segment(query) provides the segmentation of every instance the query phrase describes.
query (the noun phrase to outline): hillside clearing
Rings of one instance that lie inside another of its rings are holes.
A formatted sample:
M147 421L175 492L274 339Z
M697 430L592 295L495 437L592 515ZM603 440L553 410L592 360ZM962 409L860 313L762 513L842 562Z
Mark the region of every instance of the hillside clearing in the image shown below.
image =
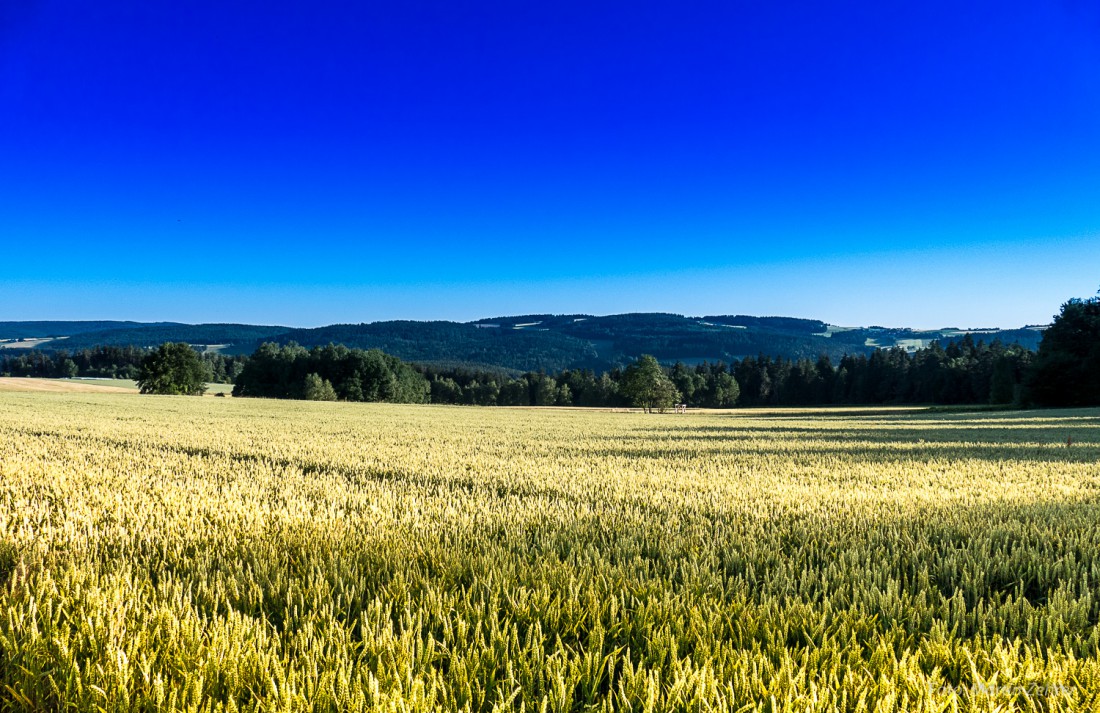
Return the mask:
M26 338L19 340L0 340L0 349L21 350L31 350L36 349L45 344L65 338L63 337L48 337L46 338Z

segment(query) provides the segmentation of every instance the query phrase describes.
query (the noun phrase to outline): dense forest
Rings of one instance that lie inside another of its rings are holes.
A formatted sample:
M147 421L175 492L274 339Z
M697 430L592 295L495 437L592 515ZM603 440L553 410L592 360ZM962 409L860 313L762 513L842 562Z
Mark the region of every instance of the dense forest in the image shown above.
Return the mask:
M793 360L766 356L750 357L731 364L704 362L690 367L680 362L664 369L684 404L694 407L897 404L907 403L940 404L1006 404L1020 402L1033 353L1018 346L964 339L943 347L937 343L911 354L901 349L879 350L869 355L847 355L835 363L828 357ZM542 405L629 406L632 399L621 390L626 369L615 369L599 375L590 370L566 370L555 374L527 373L513 379L474 370L420 368L431 383L432 402L490 405Z
M425 403L429 401L429 384L424 376L402 361L379 350L359 350L337 345L307 349L295 344L281 346L268 342L261 346L250 358L237 378L233 391L233 396L325 400L336 400L407 403Z
M391 321L356 325L334 325L312 329L292 330L272 340L282 344L295 343L310 347L335 343L358 349L378 349L406 361L472 363L493 365L516 371L539 370L557 371L575 363L591 363L597 361L597 354L589 342L552 331L503 330L445 321L422 322L406 321Z
M207 352L200 354L212 382L235 382L235 396L484 405L589 406L617 407L638 404L637 365L649 357L658 374L664 407L673 400L694 407L909 404L1001 404L1066 406L1100 404L1100 298L1068 301L1045 334L1037 353L1021 345L976 339L968 333L943 345L937 341L913 351L897 347L843 355L835 360L826 352L813 359L760 355L727 361L669 362L658 354L604 370L581 368L515 370L494 366L479 368L460 362L409 363L378 348L361 349L331 344L308 349L295 343L264 343L249 357ZM148 350L131 346L99 346L75 351L0 353L0 374L12 376L136 378ZM433 323L440 334L454 340L454 331L485 333L483 344L492 345L500 329L512 330L505 322L493 327ZM578 332L599 342L621 333L625 315L620 315L613 330L596 318ZM822 324L793 319L786 329L818 330ZM714 324L737 321L763 318L708 317ZM411 344L423 323L402 323L417 326L401 338ZM642 315L638 321L653 326L653 315ZM387 323L388 339L402 334ZM661 344L659 328L649 345ZM557 318L586 323L588 318ZM525 348L536 349L537 340L531 340ZM553 339L569 340L558 333Z
M665 370L685 404L695 407L929 403L946 404L1019 403L1034 353L1017 345L975 341L968 336L944 347L937 343L912 353L898 348L845 356L836 362L824 355L816 359L790 359L762 355L731 362L676 363ZM620 391L624 369L616 368L600 373L587 369L517 373L499 369L475 369L462 366L410 365L381 351L332 346L307 349L296 344L282 345L267 343L249 357L206 352L201 355L213 383L236 383L235 395L303 399L305 379L312 373L332 385L336 398L355 401L401 401L487 405L538 405L629 406L631 400ZM148 349L105 346L72 353L31 351L23 354L0 356L0 374L11 376L137 378L139 366Z
M901 349L879 350L870 355L845 356L836 365L828 358L791 360L764 356L744 359L733 364L705 362L691 367L679 362L663 370L677 401L692 407L929 403L952 404L1007 404L1020 401L1033 353L1020 347L964 339L944 347L937 344L910 354ZM238 377L234 395L285 398L326 398L356 401L390 401L480 405L593 406L616 407L635 405L636 399L626 385L629 369L613 369L600 374L588 369L525 373L513 377L499 371L407 364L378 350L360 350L337 346L306 348L296 345L266 344L252 356Z
M335 343L362 349L376 348L407 361L451 365L488 365L518 372L536 371L555 372L587 369L598 373L626 367L644 354L651 354L664 363L736 362L762 353L794 360L826 356L835 361L847 355L872 354L879 344L887 348L900 343L925 346L935 340L946 346L968 336L957 330L922 331L877 327L831 331L823 321L780 317L716 316L693 318L675 314L636 313L606 316L568 315L527 315L486 319L467 324L448 322L384 322L354 325L341 325L290 331L273 340L283 344L293 342L309 347ZM1035 349L1042 331L1023 329L994 331L980 336L987 344L997 340Z
M9 340L54 338L65 337L92 332L118 331L173 326L183 326L176 323L165 322L159 323L144 323L128 321L0 321L0 339Z
M245 344L253 348L256 343L274 338L286 331L286 327L236 324L205 324L199 325L166 324L143 326L139 328L111 329L100 331L90 331L76 334L56 343L57 348L69 351L75 351L102 346L133 346L151 348L167 342L184 342L196 345L230 345Z
M989 344L967 337L943 347L937 343L913 353L900 349L878 350L869 355L848 355L835 362L824 355L815 360L759 356L731 362L676 363L664 369L685 404L696 407L920 403L961 404L1008 403L1019 401L1034 353L1016 345ZM408 364L379 350L362 350L333 345L313 348L267 343L249 357L207 352L200 354L213 383L236 383L235 395L301 399L306 377L313 374L332 385L336 398L359 401L411 399L415 402L488 405L540 405L629 406L631 400L620 391L625 369L616 368L600 373L590 369L514 372L453 366ZM46 353L38 351L0 356L0 374L12 376L135 378L148 349L105 346L73 352Z
M644 354L653 355L663 363L735 362L761 354L795 360L825 355L836 362L846 355L870 354L877 348L925 348L935 339L945 346L964 337L967 332L951 328L928 331L886 327L844 328L831 326L820 320L739 315L715 315L695 317L663 313L632 313L607 316L542 314L492 318L466 323L443 321L396 321L334 325L304 329L262 325L95 322L0 322L0 341L37 338L34 349L75 352L99 346L129 346L153 348L167 342L184 342L197 346L215 345L224 354L251 354L263 343L298 344L307 348L337 344L365 350L379 349L405 361L445 366L500 369L515 373L588 369L599 373L628 366ZM1014 330L984 330L972 338L1037 348L1042 332L1039 327Z

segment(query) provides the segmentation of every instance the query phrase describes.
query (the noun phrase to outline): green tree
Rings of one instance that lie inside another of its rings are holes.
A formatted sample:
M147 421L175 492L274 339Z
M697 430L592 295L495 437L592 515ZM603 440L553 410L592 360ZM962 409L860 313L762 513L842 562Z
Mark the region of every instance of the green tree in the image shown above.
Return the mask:
M528 384L525 379L509 379L503 386L498 397L498 403L503 406L527 406L531 405L530 393Z
M715 377L715 387L713 405L719 408L727 408L735 406L740 396L740 388L737 382L731 374L724 372L719 372Z
M303 389L303 396L306 400L321 401L337 401L337 395L331 383L327 380L323 379L316 373L310 373L305 377Z
M534 405L539 406L552 406L556 404L558 395L557 383L555 379L544 374L540 373L536 377L534 393Z
M59 367L59 371L62 378L75 378L79 373L78 365L71 359L66 358L61 361Z
M1100 298L1095 297L1087 300L1072 299L1062 305L1060 314L1055 316L1052 325L1044 332L1028 383L1030 399L1039 405L1050 406L1077 406L1100 405Z
M456 404L461 403L463 395L463 391L461 386L451 378L447 377L437 377L430 382L430 399L431 403L444 404Z
M650 355L642 355L636 362L627 367L623 375L620 391L636 406L641 408L648 413L656 410L662 412L680 401L681 394L655 358Z
M670 377L671 380L681 394L684 401L690 402L697 391L703 390L705 383L703 376L694 372L681 362L677 362L672 369Z
M165 343L145 357L141 362L137 383L142 394L183 395L202 395L206 390L206 383L209 377L207 370L199 354L187 343Z
M475 393L475 403L479 405L489 406L496 405L498 401L500 393L500 388L495 380L490 380L486 383L481 383L476 386Z

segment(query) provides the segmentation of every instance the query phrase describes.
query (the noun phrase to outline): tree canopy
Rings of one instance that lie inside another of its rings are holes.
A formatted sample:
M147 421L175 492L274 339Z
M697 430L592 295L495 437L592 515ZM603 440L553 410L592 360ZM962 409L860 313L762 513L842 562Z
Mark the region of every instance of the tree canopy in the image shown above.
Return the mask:
M1066 407L1100 405L1100 298L1095 297L1087 300L1072 299L1065 303L1049 328L1044 332L1035 361L1029 385L1029 396L1037 405Z
M234 396L298 399L331 400L406 403L426 403L429 399L430 385L424 376L399 359L375 349L365 351L337 345L307 349L294 343L283 346L265 342L251 357L237 378L233 391Z
M654 356L643 355L626 369L622 379L621 392L629 398L635 406L643 408L646 412L663 411L678 403L682 397L680 392Z
M303 394L304 399L318 401L336 401L338 397L331 383L327 380L323 379L316 373L312 373L307 375L304 382Z
M209 373L200 356L191 346L185 343L165 343L150 353L143 359L139 368L137 383L142 394L181 395L202 395L205 391Z

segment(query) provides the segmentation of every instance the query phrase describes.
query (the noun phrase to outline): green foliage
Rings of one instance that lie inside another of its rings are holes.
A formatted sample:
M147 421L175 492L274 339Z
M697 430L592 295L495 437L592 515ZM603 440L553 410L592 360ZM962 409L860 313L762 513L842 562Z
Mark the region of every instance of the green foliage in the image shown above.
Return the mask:
M729 408L736 405L740 396L740 389L739 385L733 376L725 372L721 372L715 375L715 380L712 403L706 404L717 408Z
M745 315L719 315L717 316L704 316L701 320L705 322L729 326L761 328L793 333L818 334L828 331L829 325L819 320L782 317L761 317Z
M79 373L79 369L76 363L72 359L64 358L59 361L59 372L63 378L72 378L77 377Z
M1018 399L1017 386L1021 380L1015 365L1015 360L1006 354L995 360L990 389L990 404L999 405L1012 403Z
M828 358L790 360L766 356L749 357L729 365L722 362L678 363L664 369L690 407L727 408L734 406L799 406L803 405L905 403L974 404L1017 402L1033 354L1020 346L974 340L968 335L943 347L937 342L911 353L896 349L843 357L836 365ZM413 399L422 398L424 383L411 372L419 372L429 383L432 403L491 405L563 405L617 407L632 404L620 391L621 370L569 369L554 373L538 372L520 373L508 370L438 363L397 368ZM47 377L67 376L66 361L76 362L80 376L134 379L146 351L129 347L98 347L73 353L32 351L6 355L0 351L0 375ZM261 385L247 385L254 395L299 399L306 374L317 373L334 384L340 398L351 400L378 400L378 389L364 388L364 376L342 368L328 376L300 360L295 367L276 367L272 364L289 355L302 360L315 352L287 344L280 358L273 354L281 348L273 344L257 351L267 360ZM250 357L206 352L201 355L215 383L235 383ZM346 351L325 353L331 362L344 360ZM374 373L390 368L374 362ZM559 387L568 385L568 395ZM382 379L392 387L393 379Z
M329 395L323 386L326 381L336 398L349 401L405 403L425 403L429 400L430 384L424 376L397 358L377 350L366 351L333 345L308 350L294 343L283 346L266 342L253 354L236 379L233 395L291 399L310 398L309 393ZM321 385L311 391L310 375L321 380Z
M237 324L148 324L77 334L51 344L55 347L70 350L88 349L100 346L134 346L142 348L154 347L164 342L184 342L195 345L243 344L251 346L261 340L271 338L286 332L287 327Z
M65 337L87 333L139 328L148 325L136 322L114 321L1 321L0 326L0 339L11 339Z
M206 390L206 384L209 379L209 373L197 352L186 343L165 343L152 352L142 361L137 380L140 391L144 394L175 395L202 395Z
M1024 377L1032 353L1016 345L976 341L968 335L943 347L937 342L911 353L899 348L876 350L869 355L846 355L835 365L825 356L815 362L803 359L793 361L765 356L749 357L737 363L732 372L740 388L740 406L772 406L848 404L989 404L994 397L991 393L997 368L1000 363L997 400L1006 392L1015 394Z
M392 321L353 325L334 325L311 329L293 330L279 337L278 342L320 346L335 343L363 350L377 349L406 361L431 362L445 361L488 364L514 370L557 370L594 360L597 354L589 342L556 332L516 330L497 328L479 328L474 325L440 321L425 322Z
M164 342L186 342L194 345L227 344L232 353L253 352L261 342L296 343L310 347L334 343L360 349L378 349L407 361L507 371L511 373L589 369L600 372L620 367L643 354L654 354L662 363L735 362L749 355L766 354L791 360L814 359L823 354L835 360L847 355L871 354L874 344L889 348L900 340L938 340L944 345L967 338L960 330L915 331L910 329L875 327L833 331L822 321L779 317L723 316L692 317L660 313L636 313L604 316L578 315L527 315L480 320L474 323L393 321L291 330L285 327L232 324L46 323L0 323L0 334L35 336L72 335L42 344L41 349L78 351L106 345L152 347ZM1041 332L1031 329L992 331L983 339L1020 344L1029 349L1036 348Z
M635 406L643 408L647 412L658 411L663 412L679 402L682 395L654 357L650 355L642 355L639 360L627 368L623 375L620 390Z
M1086 300L1072 299L1065 303L1051 325L1044 333L1029 381L1029 396L1035 403L1045 406L1071 406L1100 405L1100 297Z
M306 376L303 387L303 397L305 400L320 401L337 401L337 395L331 383L328 380L322 379L318 374L312 373Z
M49 378L93 377L111 379L137 379L141 363L149 353L147 349L130 346L97 346L72 352L61 350L51 352L35 351L4 354L0 349L0 374ZM201 357L209 372L210 380L219 383L231 383L240 371L248 357L210 352L202 352Z

